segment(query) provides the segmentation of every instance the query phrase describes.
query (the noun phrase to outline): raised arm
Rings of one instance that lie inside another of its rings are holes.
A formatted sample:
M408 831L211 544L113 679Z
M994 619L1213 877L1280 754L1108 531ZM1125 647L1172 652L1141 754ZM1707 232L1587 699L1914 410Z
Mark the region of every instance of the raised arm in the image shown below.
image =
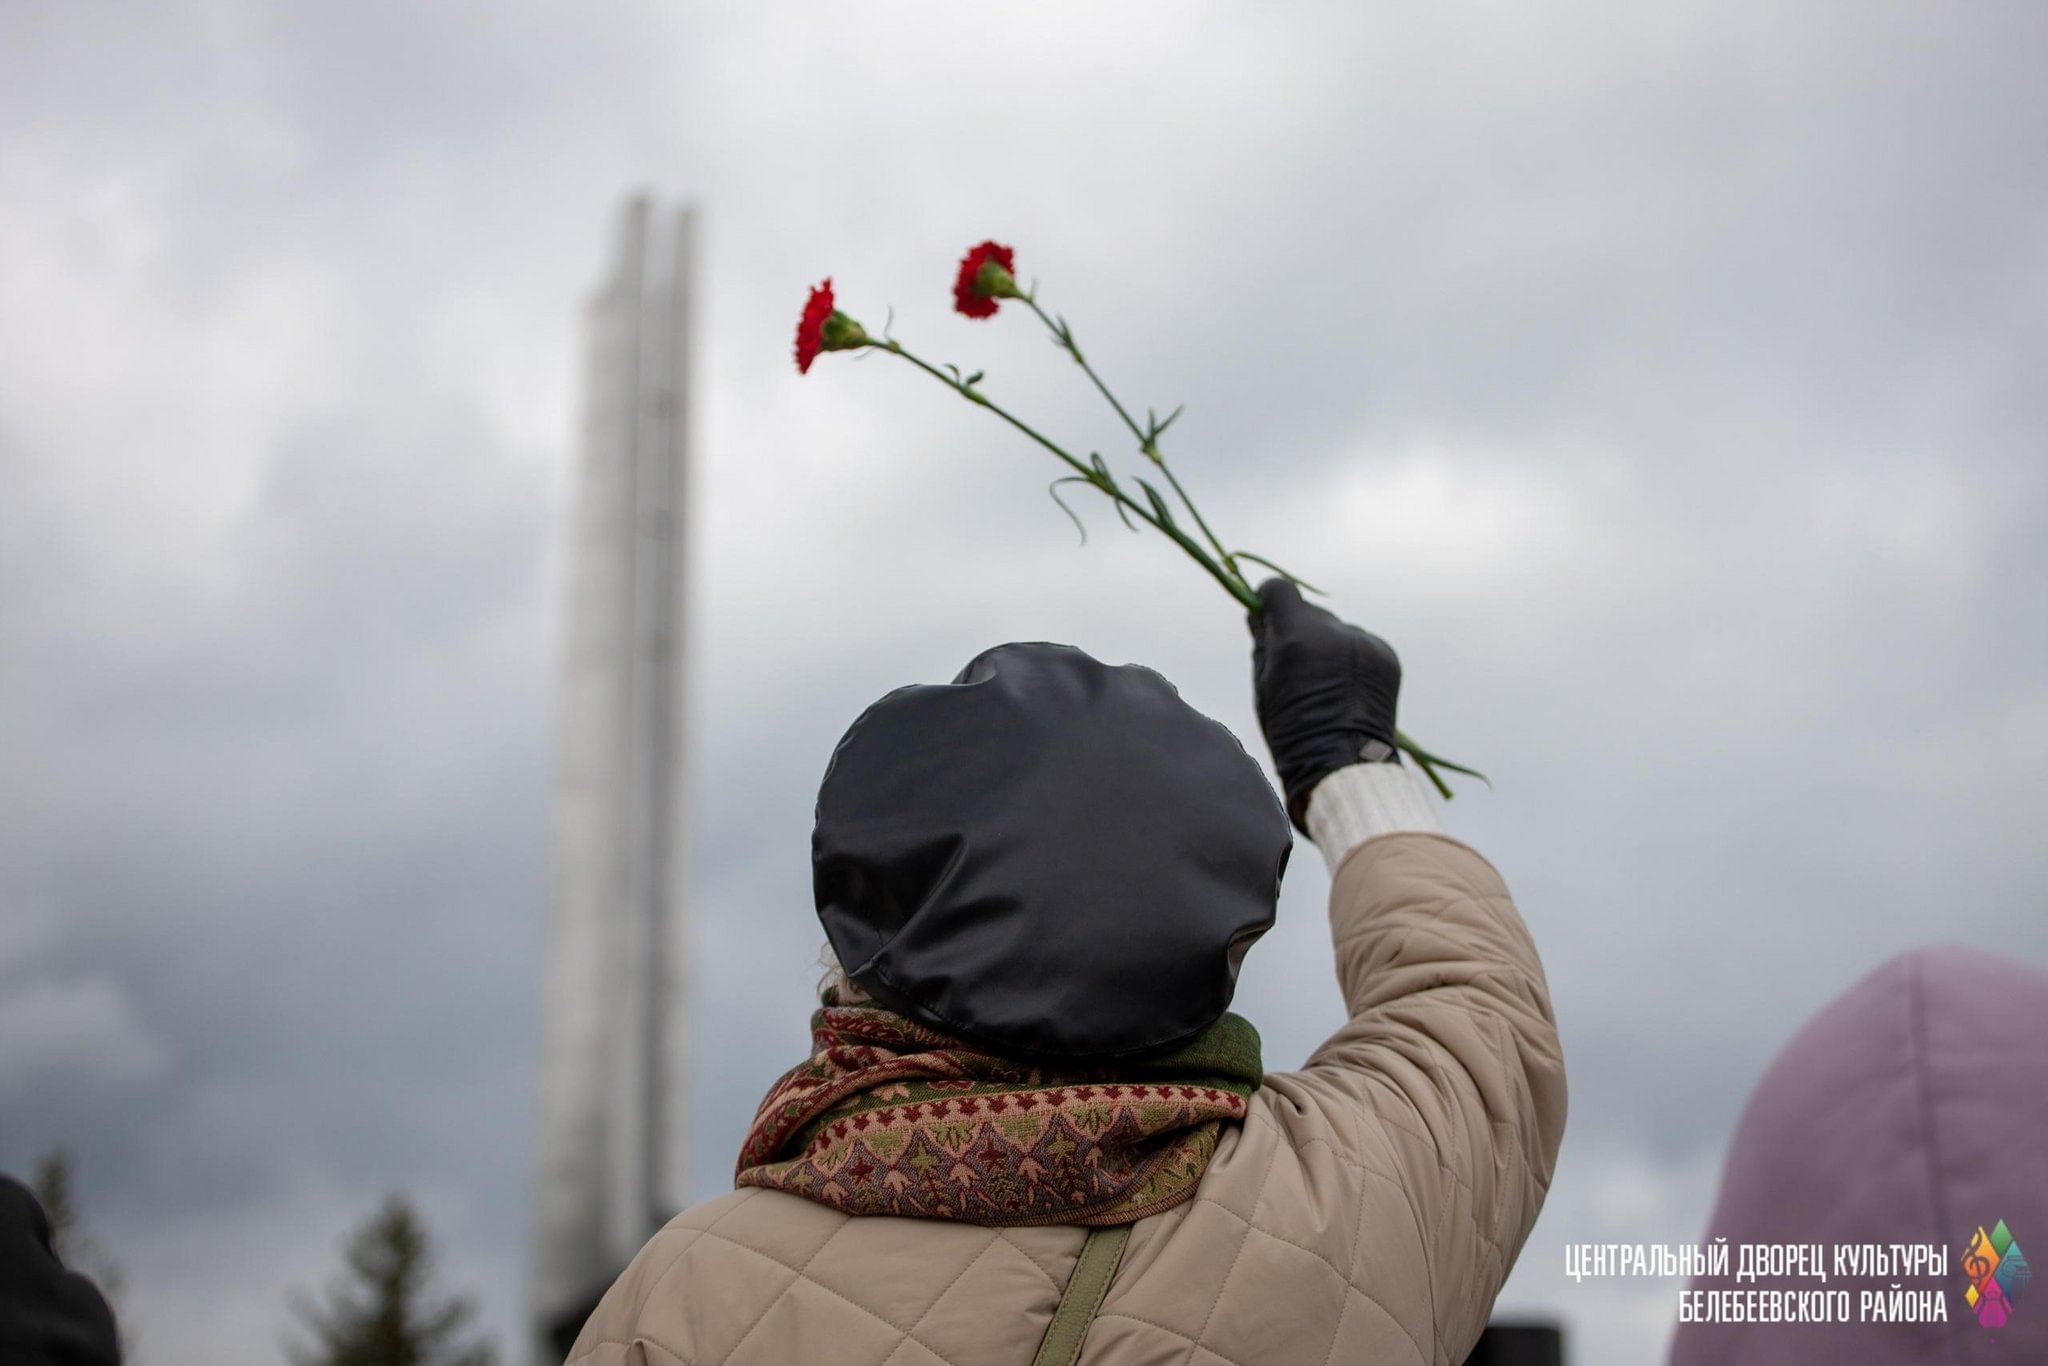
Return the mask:
M1330 1141L1376 1183L1399 1183L1407 1236L1427 1270L1430 1331L1437 1360L1458 1361L1477 1335L1541 1207L1562 1135L1567 1105L1562 1060L1542 967L1530 936L1497 872L1477 852L1441 833L1423 783L1399 764L1392 741L1401 669L1385 642L1302 600L1292 585L1271 581L1260 590L1266 608L1253 623L1259 714L1296 824L1314 838L1332 869L1331 916L1337 971L1349 1018L1296 1075L1274 1082L1286 1091L1304 1135L1326 1129Z

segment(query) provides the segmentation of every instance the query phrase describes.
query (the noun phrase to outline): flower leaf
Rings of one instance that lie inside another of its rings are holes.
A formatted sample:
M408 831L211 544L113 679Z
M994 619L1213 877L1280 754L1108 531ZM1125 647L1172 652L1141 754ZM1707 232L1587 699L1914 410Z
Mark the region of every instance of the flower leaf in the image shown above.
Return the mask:
M1138 479L1137 481L1147 496L1155 515L1163 526L1172 527L1177 525L1170 506L1156 488L1146 480Z
M1098 486L1110 497L1119 517L1127 528L1135 534L1140 529L1131 519L1128 510L1121 499L1117 497L1114 491L1116 487L1114 477L1103 458L1099 452L1090 452L1091 464L1099 476Z
M1079 475L1070 475L1052 481L1047 490L1050 497L1073 522L1079 532L1081 544L1085 546L1087 542L1087 534L1085 526L1070 506L1066 504L1057 491L1059 486L1070 483L1093 484L1091 480Z
M1324 591L1268 559L1241 549L1232 553L1235 558L1251 561L1277 573L1283 578L1309 591L1327 596Z
M1397 731L1395 736L1398 747L1413 759L1442 796L1448 801L1454 795L1449 786L1436 770L1441 768L1476 778L1491 788L1491 781L1484 773L1434 754L1417 744L1405 734Z

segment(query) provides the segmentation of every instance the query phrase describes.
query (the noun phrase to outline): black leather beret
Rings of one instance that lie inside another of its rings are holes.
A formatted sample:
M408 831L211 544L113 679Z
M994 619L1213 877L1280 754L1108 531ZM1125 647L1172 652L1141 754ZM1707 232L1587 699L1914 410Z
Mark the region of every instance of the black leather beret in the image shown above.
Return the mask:
M819 917L848 976L879 1002L935 1028L1005 1054L1048 1059L1103 1059L1170 1049L1214 1022L1230 1004L1242 955L1271 924L1293 836L1281 804L1256 764L1226 727L1192 709L1160 674L1138 665L1108 666L1072 646L1013 642L981 653L950 684L905 686L881 698L853 724L834 752L819 793L813 842L814 890Z

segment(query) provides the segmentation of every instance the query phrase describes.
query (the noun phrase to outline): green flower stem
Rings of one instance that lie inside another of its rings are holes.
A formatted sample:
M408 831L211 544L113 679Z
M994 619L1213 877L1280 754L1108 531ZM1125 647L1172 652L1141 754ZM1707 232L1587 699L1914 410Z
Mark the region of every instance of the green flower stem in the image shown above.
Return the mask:
M1177 526L1162 520L1149 509L1127 496L1111 477L1084 462L954 374L950 374L908 351L893 339L868 341L867 345L902 358L973 403L990 411L1073 469L1077 475L1176 543L1253 615L1263 610L1258 596L1206 524L1165 463L1154 442L1147 439L1074 346L1070 338L1027 297L1023 300L1040 316L1140 440L1143 451L1159 467L1222 559L1222 564ZM1396 746L1408 755L1446 801L1455 795L1438 768L1444 768L1486 780L1477 771L1432 754L1397 729Z
M1021 299L1042 322L1060 346L1064 348L1136 438L1140 449L1164 475L1225 568L1246 587L1250 588L1232 556L1214 533L1167 463L1157 444L1156 435L1142 430L1083 354L1073 336L1071 328L1051 318L1031 295L1019 295Z
M1217 554L1230 571L1249 587L1249 580L1245 579L1234 557L1227 551L1208 525L1202 514L1182 486L1155 444L1151 452L1155 463L1195 520L1198 527L1214 548Z
M1178 544L1248 610L1256 612L1260 606L1257 595L1241 577L1223 568L1198 544L1177 527L1161 520L1145 507L1129 497L1107 477L962 380L934 366L892 340L870 341L872 345L902 358L974 403L987 409L1071 467L1076 474Z

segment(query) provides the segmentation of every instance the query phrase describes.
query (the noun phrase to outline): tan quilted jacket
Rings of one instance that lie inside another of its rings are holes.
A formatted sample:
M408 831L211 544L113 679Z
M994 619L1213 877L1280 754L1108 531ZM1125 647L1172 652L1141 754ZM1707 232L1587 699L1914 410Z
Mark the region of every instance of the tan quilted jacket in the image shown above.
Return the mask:
M1330 900L1338 971L1351 1018L1296 1072L1268 1074L1241 1128L1227 1130L1193 1200L1136 1224L1114 1283L1085 1341L1082 1366L1262 1366L1462 1362L1543 1202L1566 1117L1562 1060L1538 954L1496 871L1467 845L1434 833L1397 833L1366 840L1339 865ZM1077 1226L999 1229L884 1217L854 1218L789 1194L748 1187L685 1211L656 1234L607 1294L570 1352L575 1366L938 1366L1028 1366L1085 1237Z

